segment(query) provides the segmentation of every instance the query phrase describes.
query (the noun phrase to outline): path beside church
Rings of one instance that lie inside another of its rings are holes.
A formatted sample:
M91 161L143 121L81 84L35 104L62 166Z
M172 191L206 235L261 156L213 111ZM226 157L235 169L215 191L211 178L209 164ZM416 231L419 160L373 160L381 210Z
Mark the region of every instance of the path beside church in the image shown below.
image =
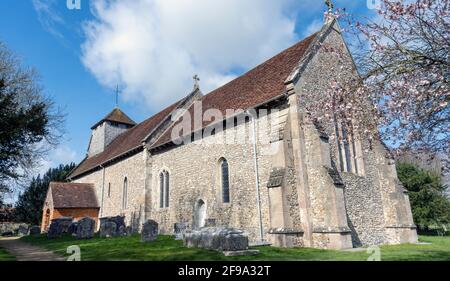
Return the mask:
M50 251L29 244L19 240L19 238L15 237L9 238L0 238L0 248L4 249L17 259L17 261L65 261L65 258Z

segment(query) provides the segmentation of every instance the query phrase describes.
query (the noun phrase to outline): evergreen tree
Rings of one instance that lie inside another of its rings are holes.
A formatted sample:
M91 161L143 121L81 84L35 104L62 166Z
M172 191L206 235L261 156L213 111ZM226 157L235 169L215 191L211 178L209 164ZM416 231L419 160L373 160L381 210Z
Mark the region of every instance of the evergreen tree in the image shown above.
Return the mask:
M414 221L421 231L428 231L432 228L441 227L450 223L450 201L445 195L446 190L448 187L442 184L439 176L425 170L419 168L412 164L402 163L398 163L397 168L398 178L409 192L409 194Z
M73 163L67 165L60 165L59 167L50 169L41 177L41 175L32 179L29 185L19 197L15 207L14 218L17 221L38 225L40 224L42 217L42 211L48 188L50 182L54 181L59 182L64 181L70 172L75 168L75 164Z

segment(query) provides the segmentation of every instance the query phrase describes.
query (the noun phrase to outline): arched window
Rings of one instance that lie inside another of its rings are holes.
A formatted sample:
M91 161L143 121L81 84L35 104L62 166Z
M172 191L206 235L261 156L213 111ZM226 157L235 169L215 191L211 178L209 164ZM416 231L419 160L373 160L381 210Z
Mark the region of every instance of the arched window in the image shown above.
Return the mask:
M346 168L345 166L345 171L350 172L352 171L352 160L349 140L349 136L345 125L343 125L342 128L342 141L344 150L345 160Z
M358 168L356 160L356 152L354 140L352 132L347 129L347 125L343 123L339 125L336 122L336 134L338 142L338 149L340 166L340 170L344 172L352 172L358 174Z
M222 199L223 203L229 203L230 201L229 179L229 167L228 163L226 159L222 159L220 164L221 174L221 179L222 195Z
M128 182L127 177L125 177L123 185L123 195L122 208L125 209L127 208L127 194Z
M160 173L160 208L164 208L164 173Z
M169 173L166 171L164 171L160 173L160 178L159 176L160 182L160 208L165 208L169 207L169 194L170 184Z
M165 206L166 208L169 207L169 187L170 183L169 178L169 174L166 170L165 175L165 182L164 180L165 184Z

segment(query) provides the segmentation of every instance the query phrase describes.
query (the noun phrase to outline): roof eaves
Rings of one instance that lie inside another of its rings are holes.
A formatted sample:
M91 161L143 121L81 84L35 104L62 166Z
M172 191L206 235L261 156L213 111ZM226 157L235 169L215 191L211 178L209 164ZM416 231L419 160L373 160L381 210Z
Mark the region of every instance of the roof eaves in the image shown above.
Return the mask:
M326 37L332 30L332 26L336 23L336 19L334 19L323 26L321 30L317 34L313 40L308 47L305 53L299 63L294 69L285 81L285 85L293 84L297 82L304 70L320 48L320 44L324 41Z
M279 95L256 105L246 109L242 112L236 112L235 114L228 116L223 119L214 122L194 131L190 132L189 135L186 135L179 137L175 140L170 140L156 146L150 148L151 150L156 149L162 146L165 146L177 140L188 138L190 136L194 135L199 132L207 128L216 126L216 125L225 121L232 118L235 118L243 114L247 114L246 112L253 109L256 109L267 104L284 97L288 97L290 94L286 91Z
M119 159L123 158L125 156L132 154L131 156L137 154L132 152L136 152L138 153L144 147L143 144L141 144L120 154L113 157L104 161L99 164L79 173L80 174L70 175L69 181L80 177L84 175L92 172L96 170L104 168L104 167L110 163L114 162ZM77 166L77 167L81 165L84 160ZM85 160L87 159L86 157Z

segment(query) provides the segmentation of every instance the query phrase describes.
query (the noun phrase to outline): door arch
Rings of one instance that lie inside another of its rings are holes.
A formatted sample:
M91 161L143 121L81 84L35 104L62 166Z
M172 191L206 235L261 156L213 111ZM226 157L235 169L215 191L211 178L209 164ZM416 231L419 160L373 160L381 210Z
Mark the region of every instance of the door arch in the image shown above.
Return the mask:
M194 227L196 228L200 228L205 226L206 216L206 203L201 199L200 199L195 203L194 210Z

